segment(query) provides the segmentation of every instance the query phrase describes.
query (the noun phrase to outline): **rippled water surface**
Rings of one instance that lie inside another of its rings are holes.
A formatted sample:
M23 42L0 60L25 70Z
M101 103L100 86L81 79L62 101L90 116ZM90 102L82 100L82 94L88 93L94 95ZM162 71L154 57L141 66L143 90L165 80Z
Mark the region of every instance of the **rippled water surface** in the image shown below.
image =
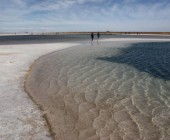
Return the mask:
M170 42L151 42L149 43L143 43L125 44L119 43L111 45L104 45L85 47L77 47L53 53L41 58L36 62L31 71L32 71L26 83L27 89L33 97L37 103L41 105L47 114L48 119L55 134L55 139L59 139L100 140L166 140L170 140Z

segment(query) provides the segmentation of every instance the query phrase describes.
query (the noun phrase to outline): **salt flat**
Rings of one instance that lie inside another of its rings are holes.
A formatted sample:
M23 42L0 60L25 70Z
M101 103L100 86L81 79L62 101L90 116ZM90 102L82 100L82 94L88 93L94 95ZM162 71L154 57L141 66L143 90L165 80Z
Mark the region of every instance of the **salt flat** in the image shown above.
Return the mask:
M9 45L0 45L0 103L0 140L31 140L45 140L52 139L47 123L43 117L43 112L41 112L38 106L34 104L27 94L24 90L24 80L25 76L29 69L29 67L34 61L36 59L40 56L51 52L67 48L78 44L74 43L57 43L55 44L31 44Z
M49 127L46 121L43 116L47 113L42 111L30 98L25 91L24 88L25 75L27 74L31 64L39 57L46 54L59 50L68 48L79 44L77 43L57 43L49 44L51 43L43 44L37 44L39 43L33 44L29 43L29 44L4 45L0 45L0 79L1 77L0 84L0 139L5 140L10 140L17 139L15 140L24 139L30 139L37 140L42 139L46 140L49 139L53 139L49 131ZM136 42L141 41L146 41L142 39L128 39L120 38L115 39L101 40L105 44L106 41L112 41L111 45L118 41L132 41ZM98 46L96 41L92 47L89 42L83 42L85 48L86 46L90 49ZM160 41L168 41L168 39L166 40L161 39ZM81 106L84 111L87 109ZM68 100L73 98L67 98ZM151 39L147 41L152 41ZM103 44L101 43L99 46ZM80 79L81 81L81 76ZM86 133L81 133L84 134Z

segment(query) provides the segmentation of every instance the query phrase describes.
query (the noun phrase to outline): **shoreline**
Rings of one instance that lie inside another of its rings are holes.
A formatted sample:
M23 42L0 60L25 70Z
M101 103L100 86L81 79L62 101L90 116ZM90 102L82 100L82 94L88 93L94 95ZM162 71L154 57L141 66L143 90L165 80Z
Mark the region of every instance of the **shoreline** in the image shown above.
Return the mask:
M49 133L51 134L52 139L55 139L54 136L55 133L54 133L50 123L46 114L45 111L41 105L37 103L33 97L27 89L26 86L26 82L28 77L31 73L32 68L38 60L47 55L53 54L53 53L65 50L66 49L68 49L71 47L67 48L59 50L54 51L40 56L36 59L34 61L29 67L28 72L25 74L24 79L25 79L24 82L24 90L26 94L27 94L34 104L38 106L39 110L41 111L43 115L42 116L45 120L47 124L49 129ZM73 47L80 46L83 44L78 44L73 46L71 48Z
M106 40L101 40L101 43L107 43L111 41L113 44L115 40L116 42L119 41L127 42L128 45L129 43L129 42L133 44L133 43L144 42L169 42L170 40L166 39L159 39L161 40L155 39L156 40L152 39L147 39L149 40L145 39L119 39L121 40L115 39L104 39ZM33 72L29 73L28 74L25 81L27 81L30 76L34 74L32 73L34 73L32 69L36 69L35 68L36 66L37 68L36 63L42 61L42 59L49 56L54 54L58 52L58 51L54 52L53 52L49 54L44 55L38 58L31 66L30 72L31 71ZM54 133L55 135L54 129L53 131L52 125L49 120L48 116L45 116L49 124L50 130L51 128L51 132L55 137ZM28 89L30 89L26 86L26 82L24 85L24 86L28 94L30 94L31 97L36 104L38 103L35 101L35 97L33 97ZM43 108L43 106L39 104L40 107ZM98 47L94 45L95 46L90 46L93 47ZM48 112L47 109L46 112ZM34 68L33 67L34 65Z
M170 32L149 32L133 31L114 31L116 32L110 31L91 31L91 32L87 31L88 32L25 32L19 33L15 32L11 33L1 33L0 36L8 36L13 35L11 36L24 35L22 36L27 35L90 35L91 33L92 32L97 33L98 32L99 32L104 35L121 35L119 34L124 35L161 35L159 36L166 35L170 35Z
M41 56L55 51L68 48L80 44L71 42L69 43L61 43L60 42L53 44L35 44L5 45L0 45L0 50L2 55L0 55L1 59L0 63L1 67L0 72L2 72L0 85L1 89L0 96L0 106L1 104L0 111L0 120L1 128L0 135L1 139L48 139L52 139L51 135L49 132L48 121L42 116L44 115L40 108L31 100L24 88L25 76L29 72L29 67L32 63L35 60Z
M90 41L90 35L85 34L81 35L83 34L78 35L78 34L69 35L65 34L67 35L27 35L21 36L23 35L13 36L0 36L0 45L8 45L25 44L45 44L52 43L54 44L60 42L66 43L67 42L77 42L75 43L84 42L82 41L86 42ZM170 39L170 36L156 35L134 35L136 34L130 35L127 34L125 35L116 34L112 35L102 35L102 33L100 39L106 39L110 38L117 39L128 39L132 38L137 39ZM96 34L94 38L95 40L96 38Z

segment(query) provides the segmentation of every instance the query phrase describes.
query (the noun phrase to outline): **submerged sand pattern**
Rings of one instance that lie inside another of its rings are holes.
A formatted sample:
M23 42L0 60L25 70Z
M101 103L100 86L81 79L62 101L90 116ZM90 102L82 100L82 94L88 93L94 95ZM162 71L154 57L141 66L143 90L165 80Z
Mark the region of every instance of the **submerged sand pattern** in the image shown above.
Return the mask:
M132 47L132 45L126 43L118 42L116 43L104 43L97 46L76 47L50 54L42 57L34 63L26 82L26 89L37 103L43 108L45 114L46 114L54 134L55 139L68 140L149 140L170 140L170 81L160 76L160 77L153 74L148 70L149 72L139 69L127 62L133 60L133 63L141 63L139 57L143 57L142 55L136 54L135 50L121 50L125 47ZM165 76L170 70L166 66L158 68L157 66L152 65L152 61L147 61L157 73L157 75L161 74ZM146 43L142 45L153 47L156 45L159 46L169 47L170 43L160 43ZM168 63L165 55L170 56L170 50L165 49L164 56L162 56L157 52L159 57L161 58L165 64ZM133 52L125 58L121 58L120 55L123 55L129 51ZM141 47L137 44L133 44L133 47ZM160 69L166 69L164 74ZM150 55L152 57L152 51Z

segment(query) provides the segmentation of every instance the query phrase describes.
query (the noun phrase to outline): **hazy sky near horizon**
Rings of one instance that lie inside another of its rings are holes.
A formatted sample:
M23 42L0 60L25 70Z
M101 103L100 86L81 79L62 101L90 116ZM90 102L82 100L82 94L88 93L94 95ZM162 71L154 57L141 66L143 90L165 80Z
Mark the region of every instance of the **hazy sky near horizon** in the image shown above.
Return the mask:
M170 0L0 0L0 32L35 31L97 31L170 31Z

